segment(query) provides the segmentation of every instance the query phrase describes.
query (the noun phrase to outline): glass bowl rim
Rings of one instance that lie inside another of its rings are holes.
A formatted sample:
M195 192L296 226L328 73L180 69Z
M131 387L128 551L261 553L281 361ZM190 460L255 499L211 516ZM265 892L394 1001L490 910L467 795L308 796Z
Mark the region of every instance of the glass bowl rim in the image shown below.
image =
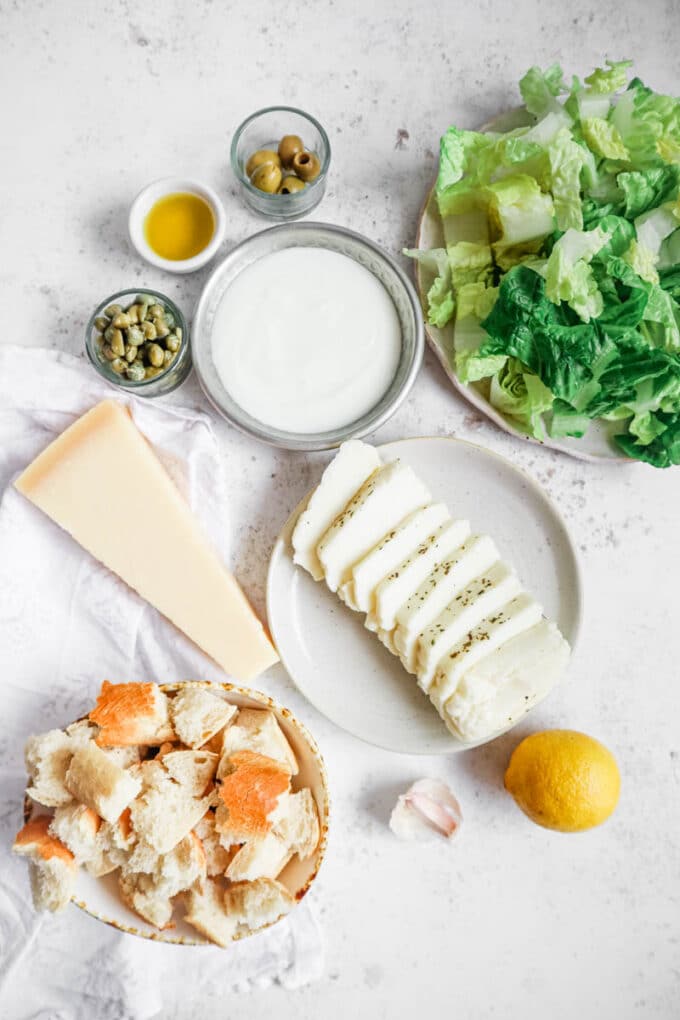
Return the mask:
M326 149L325 157L319 173L315 180L308 183L305 189L296 194L308 193L325 180L330 165L332 152L329 138L325 130L319 121L310 114L296 107L281 105L275 105L258 109L240 123L233 135L230 150L230 159L233 170L238 180L249 192L262 198L266 201L270 200L274 201L281 196L275 194L271 195L254 187L241 168L237 156L237 145L245 129L258 118L266 114L284 112L296 114L313 125L321 137Z
M154 377L137 382L118 375L113 372L107 372L106 367L99 357L94 347L93 334L95 330L94 323L106 307L125 295L149 294L166 303L179 322L183 332L183 341L184 357L190 354L190 333L186 319L182 311L174 301L163 293L153 288L141 286L137 288L128 288L115 292L97 305L88 322L85 339L86 351L91 362L99 374L108 382L125 389L140 390L162 381L173 369L177 369L180 359L170 364L160 373Z

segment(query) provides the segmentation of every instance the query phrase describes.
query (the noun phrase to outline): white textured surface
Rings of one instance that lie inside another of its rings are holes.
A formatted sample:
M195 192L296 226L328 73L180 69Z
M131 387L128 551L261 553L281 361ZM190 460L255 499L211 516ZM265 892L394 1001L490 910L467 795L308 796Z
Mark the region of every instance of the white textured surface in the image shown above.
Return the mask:
M379 434L380 442L409 435L455 434L481 441L527 469L559 502L585 558L587 614L570 684L517 731L484 749L433 763L368 749L333 728L298 698L281 669L273 670L260 684L307 720L326 753L335 805L329 853L319 880L317 902L325 922L329 962L326 980L294 995L275 988L224 1003L220 989L191 974L185 1000L167 1005L166 1020L187 1020L202 1013L248 1020L358 1016L396 1019L434 1010L470 1020L498 1017L672 1020L677 1015L680 978L678 795L680 764L677 598L679 472L582 464L503 436L453 396L429 355L410 400ZM0 94L4 98L1 140L0 294L5 338L81 352L85 319L102 295L135 283L159 286L190 312L208 270L183 280L148 269L129 249L125 235L126 209L135 192L153 176L199 174L218 189L227 204L227 248L264 225L238 206L228 165L229 137L240 120L257 107L280 100L309 109L329 128L334 154L329 191L317 217L357 228L395 252L412 239L420 203L433 170L438 135L452 120L471 127L516 101L515 81L527 65L561 59L567 71L585 73L603 57L636 56L636 72L661 90L678 90L680 16L673 0L609 4L532 2L417 5L403 0L356 3L223 3L25 2L0 8ZM593 733L615 750L624 774L619 811L604 828L576 838L554 835L529 825L502 789L502 771L519 734L543 725L566 725ZM324 458L269 451L219 424L226 468L233 479L234 559L239 575L260 609L268 551L279 526L319 472ZM466 822L454 845L415 847L397 843L386 824L397 793L426 773L441 774L460 799ZM44 937L60 942L86 938L89 923L71 911L46 925ZM201 399L192 383L180 395L184 402Z

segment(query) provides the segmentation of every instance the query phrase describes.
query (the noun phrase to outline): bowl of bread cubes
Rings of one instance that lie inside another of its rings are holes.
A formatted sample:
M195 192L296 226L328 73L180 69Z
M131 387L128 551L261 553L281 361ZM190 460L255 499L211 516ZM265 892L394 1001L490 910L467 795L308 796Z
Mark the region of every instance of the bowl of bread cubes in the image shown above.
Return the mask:
M326 846L328 815L327 780L323 761L312 737L292 715L265 695L228 684L187 681L174 684L134 683L104 683L93 711L71 725L29 738L24 751L28 775L23 826L12 849L28 859L35 909L59 911L72 901L94 917L125 932L165 942L188 945L215 944L223 947L279 921L306 894L317 874Z

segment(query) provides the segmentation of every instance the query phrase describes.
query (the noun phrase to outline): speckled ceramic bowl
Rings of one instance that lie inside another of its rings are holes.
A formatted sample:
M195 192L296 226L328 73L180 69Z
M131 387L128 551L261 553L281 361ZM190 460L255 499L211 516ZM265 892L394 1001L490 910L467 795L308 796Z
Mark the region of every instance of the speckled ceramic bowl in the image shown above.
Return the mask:
M214 692L222 691L226 701L239 707L264 708L273 711L296 756L300 771L292 780L293 791L309 786L315 799L319 813L321 836L316 852L312 857L303 862L295 855L278 878L298 901L305 896L315 879L324 856L327 842L329 803L327 777L324 763L315 741L303 725L285 708L280 706L265 694L228 684L211 684L199 680L160 685L167 694L185 687L203 687ZM161 931L146 923L125 905L118 895L116 874L97 879L81 868L72 902L91 916L123 932L164 943L195 946L212 945L181 919L181 910L177 910L173 928ZM24 807L24 821L45 811L26 796ZM252 932L238 937L248 937Z

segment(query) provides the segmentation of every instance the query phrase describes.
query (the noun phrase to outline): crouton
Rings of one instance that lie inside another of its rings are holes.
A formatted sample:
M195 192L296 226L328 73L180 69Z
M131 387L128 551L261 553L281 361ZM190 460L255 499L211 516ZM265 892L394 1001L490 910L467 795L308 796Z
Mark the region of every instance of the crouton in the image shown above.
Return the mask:
M93 859L98 852L97 837L102 821L99 815L83 804L72 803L56 809L49 828L49 832L66 846L73 854L78 863L84 863Z
M168 779L168 781L144 790L131 805L131 822L139 840L147 844L160 854L169 852L195 827L212 803L210 796L200 799L194 797L182 787Z
M295 899L282 883L266 878L259 878L252 881L234 883L224 892L224 904L228 916L250 931L254 931L277 920L288 912L295 904Z
M296 775L298 771L297 761L291 747L283 733L273 712L268 710L242 708L235 721L223 732L223 758L226 766L229 758L234 752L246 750L256 752L284 764L291 775ZM222 778L220 770L217 777Z
M236 714L237 708L227 702L216 694L202 688L189 688L182 689L170 699L170 715L175 732L184 745L193 748L201 747L226 726Z
M231 942L236 931L237 924L235 919L226 915L223 897L223 889L213 880L207 879L190 890L185 897L188 909L183 919L211 941L224 948Z
M289 848L293 853L297 853L302 860L311 856L318 846L320 835L320 828L317 808L313 795L307 787L295 793L289 794L283 803L279 817L272 820L272 830Z
M96 740L100 746L157 745L174 737L168 714L168 699L155 683L127 683L114 685L105 680L95 706L88 718L101 728Z
M137 795L141 788L141 781L112 762L106 754L95 744L90 744L77 750L71 760L65 779L65 786L77 801L89 807L107 821L112 822L118 819L125 809Z
M292 852L280 838L272 833L267 833L264 837L252 840L244 845L237 851L226 870L226 877L235 882L240 881L249 881L260 878L276 879L293 855Z
M30 820L15 837L13 852L29 858L30 864L30 878L33 901L36 910L60 911L67 905L73 895L77 872L77 866L74 855L62 842L49 833L51 819L47 814Z
M207 751L193 750L173 751L163 756L163 766L172 778L181 784L191 795L199 797L205 793L206 789L213 779L217 770L218 756Z
M26 768L30 780L27 790L28 795L35 801L47 807L56 807L71 803L72 796L65 784L65 776L71 760L73 749L69 736L61 730L55 729L40 735L29 737L24 750Z
M211 877L223 875L233 856L229 847L225 848L220 839L220 835L215 827L215 815L212 811L208 811L195 827L194 831L201 840L206 855L207 867L207 875Z
M218 818L218 827L223 831L228 827L233 842L243 842L251 838L261 836L268 832L270 826L268 815L276 806L278 797L289 788L290 774L285 764L248 750L235 752L220 762L222 777L219 787L219 796L228 813L221 823Z

